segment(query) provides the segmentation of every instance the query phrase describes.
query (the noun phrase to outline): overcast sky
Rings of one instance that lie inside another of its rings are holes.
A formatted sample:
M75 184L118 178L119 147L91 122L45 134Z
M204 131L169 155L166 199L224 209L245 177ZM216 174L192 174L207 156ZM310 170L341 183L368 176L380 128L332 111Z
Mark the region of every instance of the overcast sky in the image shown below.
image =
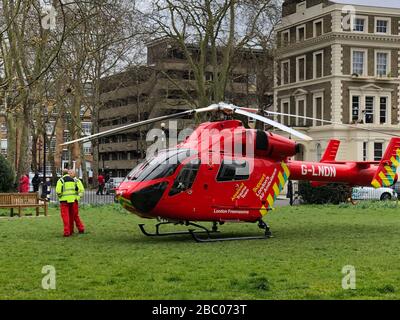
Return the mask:
M331 1L339 3L348 4L359 5L363 5L381 7L400 8L400 0L331 0Z

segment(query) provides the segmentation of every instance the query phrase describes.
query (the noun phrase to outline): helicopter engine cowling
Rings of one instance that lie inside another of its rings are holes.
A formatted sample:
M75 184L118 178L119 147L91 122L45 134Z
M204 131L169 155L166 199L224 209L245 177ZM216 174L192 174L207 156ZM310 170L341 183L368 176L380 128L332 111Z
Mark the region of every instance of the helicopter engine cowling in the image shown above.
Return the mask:
M297 154L299 149L297 144L293 140L268 132L257 130L255 137L255 154L258 156L271 158L277 160L283 160L289 157L291 157Z

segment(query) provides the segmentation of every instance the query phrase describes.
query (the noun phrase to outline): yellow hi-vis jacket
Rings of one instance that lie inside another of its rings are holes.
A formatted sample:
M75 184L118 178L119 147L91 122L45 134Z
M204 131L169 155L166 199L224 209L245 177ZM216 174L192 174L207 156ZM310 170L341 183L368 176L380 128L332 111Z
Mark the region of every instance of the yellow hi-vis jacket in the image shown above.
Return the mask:
M59 201L62 202L72 203L76 201L74 200L79 200L81 195L83 195L84 189L82 183L68 175L64 175L63 177L58 180L56 187L56 192L59 198Z
M77 178L75 178L77 188L76 193L76 200L79 201L80 201L80 200L84 195L85 190L83 184L81 180Z

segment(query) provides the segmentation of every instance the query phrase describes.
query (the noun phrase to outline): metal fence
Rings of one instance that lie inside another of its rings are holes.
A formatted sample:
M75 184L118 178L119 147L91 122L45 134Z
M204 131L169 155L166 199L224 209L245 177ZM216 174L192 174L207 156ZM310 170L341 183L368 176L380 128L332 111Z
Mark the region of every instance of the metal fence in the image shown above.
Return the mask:
M80 201L81 205L82 204L105 205L114 203L115 195L114 193L107 194L105 193L97 195L95 190L86 190L84 194L84 196ZM48 197L50 201L50 203L59 203L57 195L55 191L55 187L51 187L50 193Z

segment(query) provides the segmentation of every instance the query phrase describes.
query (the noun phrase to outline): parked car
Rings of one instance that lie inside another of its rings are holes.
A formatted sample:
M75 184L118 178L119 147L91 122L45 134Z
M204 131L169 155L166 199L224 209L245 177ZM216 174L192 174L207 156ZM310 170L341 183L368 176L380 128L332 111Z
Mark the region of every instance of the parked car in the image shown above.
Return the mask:
M400 196L400 182L398 182L392 187L393 189L397 193L398 199Z
M376 189L372 187L355 187L357 188L353 188L352 195L352 199L355 200L379 200L383 201L390 200L394 200L398 198L397 193L394 189L390 188L380 188Z
M120 178L116 177L118 178L110 178L106 184L105 185L105 191L107 195L111 193L115 193L115 188L116 188L123 182L124 178Z

